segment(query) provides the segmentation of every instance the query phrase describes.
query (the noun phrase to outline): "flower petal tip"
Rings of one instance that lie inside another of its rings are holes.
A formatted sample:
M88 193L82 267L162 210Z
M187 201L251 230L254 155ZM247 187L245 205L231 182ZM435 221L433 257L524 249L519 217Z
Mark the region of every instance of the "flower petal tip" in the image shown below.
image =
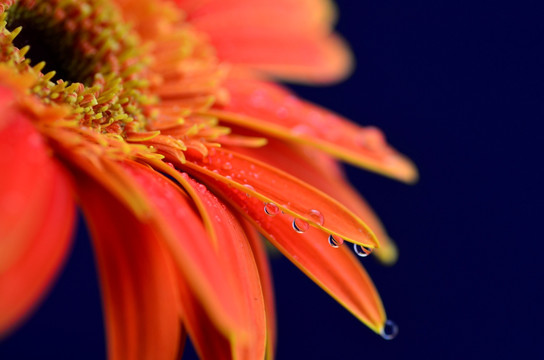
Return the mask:
M417 167L412 161L407 158L403 156L397 156L398 160L397 170L398 172L398 179L408 184L412 185L416 184L419 180L419 172Z
M390 239L386 242L382 242L382 246L373 253L377 258L383 265L392 266L397 262L399 254L398 249L395 243Z

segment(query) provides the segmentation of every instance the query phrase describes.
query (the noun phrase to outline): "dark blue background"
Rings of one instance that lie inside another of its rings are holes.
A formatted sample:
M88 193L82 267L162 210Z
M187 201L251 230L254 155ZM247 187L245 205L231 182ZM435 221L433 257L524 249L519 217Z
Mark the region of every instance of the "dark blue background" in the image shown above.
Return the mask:
M421 182L410 187L348 166L349 176L376 209L402 251L396 267L381 267L373 258L363 260L382 295L389 316L400 325L399 337L388 342L373 334L315 286L284 259L273 260L277 290L279 333L278 359L384 359L416 357L424 359L501 359L543 357L539 342L544 334L542 328L542 231L542 181L544 78L544 23L541 2L461 1L339 1L341 18L337 29L350 41L359 63L352 78L334 88L295 88L300 94L363 124L379 125L394 145L415 160L421 172ZM64 274L36 315L0 347L0 359L58 358L63 359L101 359L104 353L100 306L90 246L82 232Z

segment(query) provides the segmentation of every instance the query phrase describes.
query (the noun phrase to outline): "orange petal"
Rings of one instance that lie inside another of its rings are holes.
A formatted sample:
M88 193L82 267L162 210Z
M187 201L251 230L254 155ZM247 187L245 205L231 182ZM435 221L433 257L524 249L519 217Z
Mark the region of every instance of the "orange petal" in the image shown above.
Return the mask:
M194 27L208 35L220 59L236 65L240 65L289 79L308 82L329 82L344 78L352 69L352 59L347 45L338 36L331 34L331 28L336 16L330 1L300 0L258 0L254 1L222 0L189 1L178 0L177 3L188 13L188 20Z
M150 226L142 223L124 206L96 182L88 181L79 181L79 195L92 235L101 283L108 340L109 359L134 359L138 358L173 359L179 352L180 336L179 305L172 261L156 234Z
M238 294L238 319L243 325L250 337L246 339L240 339L234 334L227 334L232 348L227 354L232 354L235 359L264 359L266 340L266 321L263 294L261 287L259 274L252 250L241 226L223 204L202 185L183 174L186 179L204 205L211 218L213 228L217 238L217 250L220 261L216 267L222 268L229 279L229 283L232 293ZM210 347L209 342L212 333L216 333L214 324L192 317L186 324L194 344L201 356L205 358L215 359L221 357L222 347ZM185 313L198 310L194 302L182 296ZM225 334L215 334L214 336L225 336ZM216 339L217 343L222 343L221 339Z
M124 194L118 195L115 187L104 186L106 174L95 180L114 195L116 199L129 208L142 224L151 228L156 237L165 245L177 266L177 270L189 285L192 292L215 325L224 334L237 334L242 341L249 335L238 318L239 294L233 293L224 270L220 265L221 261L215 247L193 206L193 204L182 190L161 174L144 165L133 162L120 162L109 161L108 170L116 179L120 178L124 179L126 191L133 192L132 197L140 197L144 204L145 213L139 214L140 208L133 209L131 200ZM90 178L89 174L79 171L79 177Z
M50 157L41 137L26 119L11 108L5 97L0 96L0 110L3 115L0 130L0 166L3 170L0 182L0 337L6 334L9 330L22 321L41 299L59 271L69 250L75 212L71 191L71 184L56 162Z
M232 17L235 13L239 13L241 18L255 26L281 31L303 29L310 31L327 32L336 20L336 12L332 3L328 0L254 0L250 2L246 0L174 0L185 11L189 19L198 22L206 22L211 17L216 17L220 22L222 17ZM283 20L284 29L278 23L278 19Z
M375 250L372 254L377 256L384 264L391 265L396 262L398 255L396 246L390 238L378 217L367 203L349 183L343 176L342 170L334 160L316 150L294 145L289 146L277 140L272 140L264 148L252 149L238 146L235 151L266 163L284 171L302 180L326 193L343 204L366 223L372 230L380 242L380 248Z
M248 198L244 192L217 181L209 183L215 193L219 195L233 206L250 221L287 257L313 280L359 319L378 334L383 330L386 318L380 298L370 278L349 249L343 246L338 249L331 248L327 240L327 234L316 228L311 227L304 233L296 233L291 226L294 217L280 213L269 217L263 210L262 201L252 196Z
M222 182L238 189L267 203L273 203L284 212L303 220L302 226L313 226L352 242L370 247L379 247L376 237L366 224L341 204L327 195L292 176L266 164L221 148L210 149L210 154L207 158L201 159L192 152L187 152L187 161L183 166L189 169L198 177L206 177L206 183Z
M241 294L233 293L229 281L230 274L226 274L224 267L219 266L222 262L198 215L192 208L192 203L181 189L158 173L148 167L135 163L126 162L121 164L122 167L149 200L153 212L150 217L150 225L163 241L174 259L180 272L184 277L214 323L225 333L235 333L242 338L250 334L245 334L243 323L238 317L238 310Z
M223 123L239 126L271 136L297 143L310 145L328 153L340 159L368 169L409 183L417 180L417 170L411 162L387 144L381 131L373 127L360 127L343 118L317 106L298 99L293 94L277 85L261 81L233 79L229 79L225 84L230 94L231 100L226 106L206 111L206 114L218 117Z
M240 217L239 221L243 227L252 249L258 269L261 281L265 304L267 333L266 356L266 360L271 360L275 358L276 338L276 319L275 300L273 284L271 271L263 240L255 228L246 220Z

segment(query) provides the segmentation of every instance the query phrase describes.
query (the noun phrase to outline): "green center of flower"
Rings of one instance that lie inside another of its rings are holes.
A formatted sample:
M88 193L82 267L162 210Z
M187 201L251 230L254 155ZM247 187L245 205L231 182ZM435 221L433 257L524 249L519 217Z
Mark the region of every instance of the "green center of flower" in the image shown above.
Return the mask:
M132 123L132 128L140 128L144 126L143 106L152 100L145 94L148 84L145 76L146 62L141 54L139 41L108 2L101 0L58 0L48 1L22 0L16 1L2 0L0 4L0 61L12 65L20 73L33 73L37 81L31 91L45 102L69 105L82 126L90 127L98 131L123 135L126 124Z

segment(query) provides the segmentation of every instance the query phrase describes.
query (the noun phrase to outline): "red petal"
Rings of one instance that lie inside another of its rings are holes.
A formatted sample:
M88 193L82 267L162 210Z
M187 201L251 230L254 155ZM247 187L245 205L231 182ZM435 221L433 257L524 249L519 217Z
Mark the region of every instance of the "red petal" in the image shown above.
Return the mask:
M311 225L355 243L371 247L379 247L375 236L365 223L341 204L327 195L292 176L279 170L247 157L222 149L211 149L210 154L207 158L200 159L188 151L187 156L189 161L182 166L192 169L196 177L204 177L213 184L220 181L258 198L263 202L268 203L272 202L283 211L299 218Z
M214 192L233 205L239 212L243 214L284 254L313 280L363 322L376 332L380 333L383 328L386 318L380 298L371 280L360 264L348 248L333 249L328 243L327 234L316 228L311 227L303 234L296 233L291 227L292 217L286 214L280 213L273 217L267 216L263 210L262 200L252 197L248 198L243 192L228 186L221 182L213 180L207 183L212 187Z
M406 182L414 182L417 178L417 171L413 164L386 143L382 133L378 129L371 127L360 127L343 118L317 106L298 99L290 92L276 85L262 81L229 79L225 85L229 92L231 100L224 108L207 111L208 115L216 116L224 123L239 126L292 142L310 145L348 162Z
M192 339L198 351L203 357L213 359L221 357L221 353L233 354L233 358L246 359L264 359L266 340L266 323L264 303L259 274L252 251L244 232L240 225L233 216L217 198L207 191L206 187L183 175L203 203L207 212L210 216L217 243L217 251L220 261L217 266L222 269L228 277L231 290L233 294L237 294L238 314L239 321L250 336L245 339L240 339L234 334L228 334L232 349L226 351L221 347L210 347L209 343L211 335L224 337L226 334L216 334L215 327L212 323L193 317L188 317L187 326ZM192 300L182 297L182 304L185 304L185 313L199 310ZM218 344L224 343L219 339L214 339Z
M329 1L301 0L258 0L252 1L230 0L218 0L196 1L178 0L177 2L188 14L188 20L194 27L208 35L220 59L270 73L279 76L301 81L320 82L330 82L343 77L351 70L352 60L346 44L338 37L331 34L331 27L336 15Z
M0 127L0 166L3 170L0 180L0 295L0 337L23 319L34 307L45 293L61 267L70 247L71 232L74 224L74 204L71 192L71 184L56 162L50 157L41 137L24 117L11 108L5 96L0 96L0 111L3 115Z
M79 194L91 230L100 276L103 295L108 339L109 359L155 358L153 359L173 359L177 355L181 336L177 292L172 261L152 227L142 223L124 206L105 190L93 181L79 181Z

